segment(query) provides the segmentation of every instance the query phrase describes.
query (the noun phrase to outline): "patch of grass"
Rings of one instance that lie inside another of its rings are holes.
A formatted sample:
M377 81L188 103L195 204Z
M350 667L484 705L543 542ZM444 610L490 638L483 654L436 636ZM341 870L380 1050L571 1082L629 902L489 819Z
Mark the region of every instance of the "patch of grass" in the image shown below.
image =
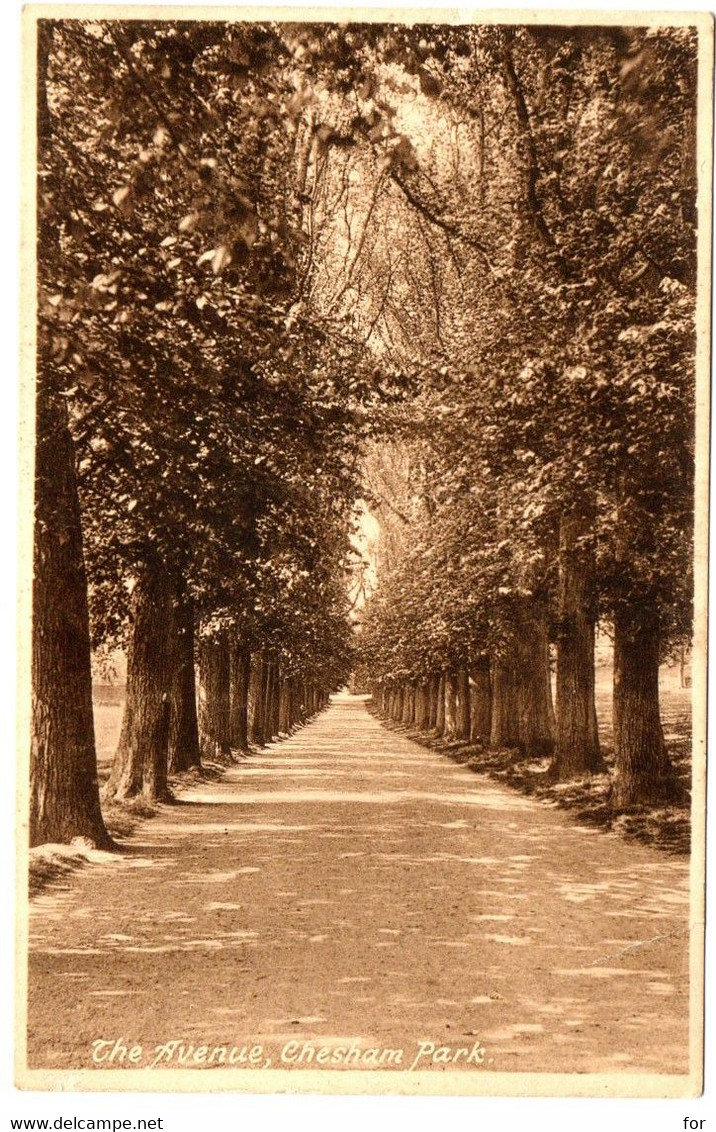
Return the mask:
M28 878L29 895L31 898L39 894L45 886L58 880L64 876L87 863L87 858L80 853L76 853L71 856L60 858L43 857L30 859Z
M89 841L83 838L75 838L70 845L60 844L45 844L30 850L28 884L30 897L37 895L45 886L82 867L91 861L106 861L112 858L112 853L95 849Z

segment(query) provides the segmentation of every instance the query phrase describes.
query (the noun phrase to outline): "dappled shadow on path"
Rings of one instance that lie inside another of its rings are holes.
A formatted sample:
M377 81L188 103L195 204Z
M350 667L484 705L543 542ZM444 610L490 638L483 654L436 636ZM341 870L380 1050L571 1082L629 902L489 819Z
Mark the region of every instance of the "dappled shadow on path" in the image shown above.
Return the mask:
M571 823L564 813L511 792L381 728L357 700L341 699L303 731L228 772L220 782L199 783L138 832L118 858L94 865L36 900L31 928L30 1061L36 1067L91 1068L91 1042L118 1037L148 1048L174 1038L205 1045L261 1043L278 1067L282 1045L290 1041L400 1048L412 1055L421 1039L455 1048L481 1040L487 1053L481 1070L569 1072L687 1072L687 870L685 863Z

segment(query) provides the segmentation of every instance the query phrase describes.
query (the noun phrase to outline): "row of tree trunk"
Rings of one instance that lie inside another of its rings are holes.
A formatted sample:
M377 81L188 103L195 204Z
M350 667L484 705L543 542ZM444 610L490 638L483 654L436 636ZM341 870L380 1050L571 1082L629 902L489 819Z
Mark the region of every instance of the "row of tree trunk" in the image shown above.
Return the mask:
M198 765L201 758L263 742L313 714L328 698L322 689L285 679L271 656L248 653L230 639L194 642L194 613L178 578L156 561L148 560L135 585L126 706L119 746L108 786L111 797L167 797L167 774ZM32 724L29 835L31 845L85 838L102 847L112 845L100 809L92 709L89 617L73 444L68 430L66 401L46 387L42 365L38 366L38 392L32 646ZM591 772L599 763L594 692L594 570L582 538L583 520L563 520L561 532L556 717L552 710L548 661L546 611L540 603L526 598L517 616L513 647L483 661L471 671L436 673L423 682L383 685L376 692L379 707L390 717L448 737L477 739L541 755L553 748L555 772L561 779ZM673 800L677 790L660 723L658 678L660 643L659 617L646 597L621 601L614 614L614 804L619 807ZM201 693L197 712L195 653L200 651Z
M159 560L148 557L137 577L132 594L131 627L128 649L126 699L119 743L105 791L107 799L170 800L169 775L200 767L203 760L229 761L236 755L290 732L321 709L328 701L328 692L310 682L287 677L269 651L251 651L229 634L195 637L196 615L179 574L166 569ZM112 847L100 809L93 722L88 610L78 508L61 511L62 503L73 494L63 490L61 475L74 475L69 439L58 411L56 442L39 450L56 458L38 466L40 508L49 510L48 521L36 528L33 636L33 740L31 762L30 843L67 842L82 836L99 846ZM54 423L48 418L43 427L50 431Z
M252 651L226 635L200 639L198 643L199 671L198 741L200 756L206 759L227 759L235 752L248 752L250 745L261 747L275 737L287 735L327 704L329 694L311 683L284 676L278 661L266 651ZM188 749L186 741L179 746L170 748L170 769L184 769L177 761L177 754Z
M195 617L191 602L177 578L156 563L148 563L136 582L132 597L132 627L127 660L127 694L120 740L106 790L109 797L119 800L140 796L149 801L169 799L168 775L201 766L202 760L225 762L280 735L286 735L325 705L329 694L315 685L285 676L276 658L266 651L251 651L228 631L195 637Z
M552 699L547 605L536 598L524 597L512 606L513 631L498 655L484 655L471 667L456 665L417 679L385 682L372 688L378 713L393 721L442 738L516 750L523 757L553 756L549 777L562 781L604 770L599 741L595 700L595 621L586 575L576 569L570 577L563 573L556 664L556 703ZM666 803L679 799L679 788L665 747L659 709L659 620L647 602L623 604L614 616L614 689L613 710L615 767L611 801L614 808L624 809L643 804Z
M545 626L540 625L533 634L515 638L510 649L493 659L486 653L469 669L464 666L451 667L416 680L386 682L373 688L373 698L379 712L391 720L434 734L447 740L479 743L499 748L515 748L525 755L537 756L552 754L555 746L555 718L551 694L548 643Z

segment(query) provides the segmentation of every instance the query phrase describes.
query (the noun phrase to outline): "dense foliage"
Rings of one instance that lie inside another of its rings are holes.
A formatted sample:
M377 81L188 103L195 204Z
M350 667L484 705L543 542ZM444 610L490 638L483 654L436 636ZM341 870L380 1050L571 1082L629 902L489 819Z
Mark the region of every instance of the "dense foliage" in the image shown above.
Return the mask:
M620 694L614 699L619 804L669 792L653 665L690 631L694 376L696 33L688 28L644 29L45 20L38 22L39 254L38 451L63 466L64 511L47 505L38 486L37 609L57 591L52 617L60 653L63 576L46 547L72 543L76 624L86 619L86 569L94 645L129 644L129 708L112 783L118 794L161 793L168 747L198 748L194 707L194 634L201 644L200 727L218 751L248 742L250 713L256 739L286 728L346 679L354 660L349 601L357 500L365 498L384 523L381 580L362 625L360 650L364 674L380 692L429 684L443 704L477 686L494 701L473 714L493 743L555 752L555 774L582 773L598 759L589 672L597 617L613 626ZM396 494L375 492L370 480L391 444L408 469ZM40 722L33 745L39 799L45 769L64 755ZM63 709L60 668L39 702L38 722ZM557 644L557 714L549 693L548 640ZM35 657L40 670L48 638L38 619ZM368 438L384 455L364 456Z
M431 366L404 436L420 473L405 484L398 510L417 493L425 505L411 521L406 545L383 578L365 621L361 648L368 671L384 687L424 680L431 672L473 667L487 654L497 669L524 637L526 602L557 644L559 661L574 634L572 603L592 632L598 614L614 625L618 658L628 652L650 655L651 673L619 673L619 680L642 684L617 736L618 774L632 782L614 792L625 804L669 790L659 725L655 663L690 635L692 582L695 251L695 37L688 29L631 32L526 28L429 30L421 44L432 79L419 85L451 144L434 144L418 171L403 174L420 207L454 254L444 257L437 301L431 302L429 257L423 257L425 275L416 291L431 307L432 317L419 317L418 349L429 333ZM650 720L636 761L627 735L639 713ZM587 771L593 751L580 763L555 770ZM533 664L546 664L541 631ZM650 752L661 769L648 768Z

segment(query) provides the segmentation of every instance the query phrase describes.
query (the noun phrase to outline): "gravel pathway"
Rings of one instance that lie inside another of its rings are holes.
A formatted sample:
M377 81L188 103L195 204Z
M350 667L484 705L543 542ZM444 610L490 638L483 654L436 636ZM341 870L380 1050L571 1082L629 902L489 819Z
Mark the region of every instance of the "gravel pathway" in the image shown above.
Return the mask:
M57 884L33 901L30 926L29 1067L47 1069L130 1068L129 1048L138 1068L237 1067L308 1068L411 1068L473 1072L686 1073L688 1037L688 868L684 862L573 823L564 812L511 792L381 727L358 697L343 696L305 728L228 771L220 782L201 784L136 831L119 855L104 858Z

